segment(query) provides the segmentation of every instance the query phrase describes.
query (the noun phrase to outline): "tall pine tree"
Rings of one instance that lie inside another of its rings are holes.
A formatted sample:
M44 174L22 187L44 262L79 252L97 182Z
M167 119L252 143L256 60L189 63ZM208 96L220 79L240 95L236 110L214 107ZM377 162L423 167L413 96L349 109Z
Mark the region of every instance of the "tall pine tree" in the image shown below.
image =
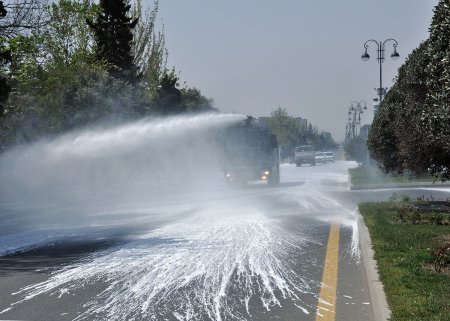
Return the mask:
M0 116L3 116L5 112L5 108L4 105L8 98L11 91L11 88L8 81L8 77L3 73L0 72ZM4 37L0 37L0 68L5 69L6 65L11 62L11 52L7 47L6 42ZM4 6L3 1L0 1L0 19L6 17L7 11Z
M109 66L109 72L111 76L134 83L139 80L138 69L133 61L133 55L131 51L133 38L132 29L136 26L138 19L132 19L127 15L131 7L126 0L100 0L101 11L98 15L96 21L87 20L88 24L93 31L97 46L96 53L98 58L106 61Z

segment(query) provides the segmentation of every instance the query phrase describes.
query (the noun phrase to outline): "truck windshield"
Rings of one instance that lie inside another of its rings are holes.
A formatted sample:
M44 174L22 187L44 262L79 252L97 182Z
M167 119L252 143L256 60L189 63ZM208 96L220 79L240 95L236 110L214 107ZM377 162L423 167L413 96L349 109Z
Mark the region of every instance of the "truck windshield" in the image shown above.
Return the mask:
M301 147L296 147L295 150L295 152L311 152L313 151L313 147L311 146L299 146Z

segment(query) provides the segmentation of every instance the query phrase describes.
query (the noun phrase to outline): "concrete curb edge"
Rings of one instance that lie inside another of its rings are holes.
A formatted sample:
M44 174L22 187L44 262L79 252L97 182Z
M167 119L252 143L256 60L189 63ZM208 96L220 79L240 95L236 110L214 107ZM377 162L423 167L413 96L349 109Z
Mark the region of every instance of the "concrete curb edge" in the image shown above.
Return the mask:
M382 184L360 185L356 185L350 184L350 190L372 190L393 189L401 189L422 188L450 188L450 184L443 184L439 185L435 184Z
M368 229L364 222L365 221L357 209L357 220L362 259L368 282L369 293L371 300L372 307L375 319L375 321L387 321L390 319L391 313L390 309L388 305L383 285L379 279L377 264L374 258L374 253Z

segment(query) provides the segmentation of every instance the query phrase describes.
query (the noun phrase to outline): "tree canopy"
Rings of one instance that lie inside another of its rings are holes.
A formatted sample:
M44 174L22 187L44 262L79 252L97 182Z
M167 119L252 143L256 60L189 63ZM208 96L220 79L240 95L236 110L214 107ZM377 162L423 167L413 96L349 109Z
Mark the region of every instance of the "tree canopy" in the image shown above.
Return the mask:
M334 149L336 145L331 136L325 135L319 132L318 128L313 127L311 123L305 128L300 125L299 119L289 115L287 108L279 107L272 111L271 115L267 119L267 125L272 132L277 136L278 143L281 145L282 151L282 156L285 157L293 156L294 150L295 147L300 145L311 144L318 150Z
M134 63L132 52L131 53L133 38L133 30L136 26L139 18L132 19L129 15L131 7L126 0L99 0L101 10L98 11L95 22L88 18L85 19L87 23L93 31L96 44L96 53L99 60L104 60L107 62L108 70L113 77L126 80L134 83L138 81L138 70Z
M0 152L9 146L60 133L99 122L116 122L150 116L171 115L175 113L196 112L214 110L212 99L204 97L199 89L184 85L180 88L175 68L169 71L166 65L168 52L165 46L164 28L157 26L158 1L153 1L153 7L144 12L140 0L130 3L125 0L103 0L98 3L93 0L59 0L35 8L36 0L12 0L8 5L0 6L0 91ZM15 22L20 12L26 13L24 23L19 26ZM21 5L12 7L11 3Z
M430 37L416 48L408 57L399 70L395 85L390 89L382 103L373 123L368 142L369 150L384 171L400 173L407 171L417 173L428 172L444 180L450 179L450 4L448 0L441 0L435 8L430 30Z

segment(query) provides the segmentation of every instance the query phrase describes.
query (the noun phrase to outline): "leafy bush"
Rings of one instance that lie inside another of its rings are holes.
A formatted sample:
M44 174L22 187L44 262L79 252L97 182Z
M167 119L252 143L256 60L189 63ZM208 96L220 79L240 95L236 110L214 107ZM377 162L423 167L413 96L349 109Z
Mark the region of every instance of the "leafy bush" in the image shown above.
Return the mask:
M430 253L433 261L434 267L436 272L440 273L444 267L450 266L450 242L445 242L447 243L442 244L435 249Z
M423 216L423 212L420 210L413 208L411 210L410 208L410 213L409 218L410 216L411 221L413 224L417 224L421 223Z
M429 213L429 215L425 218L431 223L437 225L442 225L446 214L437 212L431 212L433 213Z

